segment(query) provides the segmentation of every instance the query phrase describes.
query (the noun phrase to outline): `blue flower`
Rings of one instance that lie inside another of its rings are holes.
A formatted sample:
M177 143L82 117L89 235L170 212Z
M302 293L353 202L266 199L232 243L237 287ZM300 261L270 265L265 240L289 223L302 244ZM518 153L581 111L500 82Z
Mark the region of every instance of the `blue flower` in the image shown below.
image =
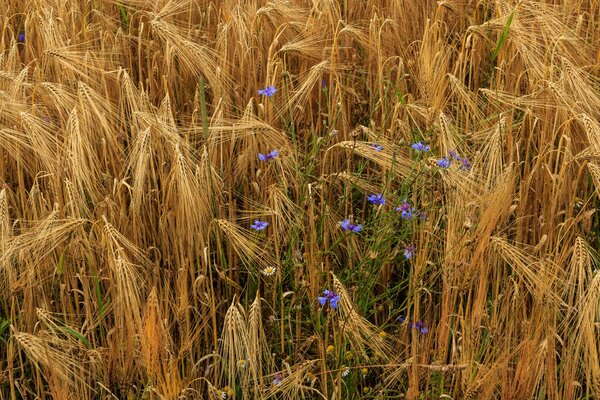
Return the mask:
M426 145L421 142L418 142L411 145L411 148L419 152L426 152L430 150L430 146L428 145Z
M378 152L381 152L383 150L383 146L379 145L375 144L377 143L372 143L370 146L372 149Z
M385 200L382 194L372 194L367 197L367 200L371 203L375 205L381 205L385 204Z
M340 226L346 231L351 231L357 233L361 231L362 229L362 225L356 225L352 223L351 223L349 219L346 219L340 222Z
M414 207L411 207L410 203L408 203L406 199L404 199L402 204L398 207L395 208L395 211L401 212L401 218L404 219L411 219L414 215L415 211Z
M272 385L275 386L281 386L283 379L283 374L281 373L276 373L272 382Z
M423 321L416 321L418 322L408 324L408 328L417 330L417 331L422 334L426 334L430 331L429 330ZM397 320L401 323L405 321L405 320L401 315Z
M267 161L272 160L278 156L278 150L274 150L269 153L265 154L259 153L258 156L259 160L263 161Z
M429 332L429 330L425 325L425 323L421 321L418 321L413 324L410 325L410 327L415 329L418 330L421 334L425 334Z
M461 169L465 171L471 169L471 165L467 158L465 157L461 159Z
M470 170L472 166L468 159L465 157L460 157L454 150L450 150L449 152L450 158L451 156L454 160L462 162L461 163L461 169L464 171ZM439 166L439 162L438 160L438 164Z
M258 220L255 220L253 224L250 227L255 230L260 231L265 229L269 224L270 223Z
M413 245L410 245L406 247L404 253L405 258L408 260L412 257L415 250L415 249Z
M325 305L329 300L329 306L333 309L337 309L339 300L340 300L340 296L335 293L335 292L328 290L324 290L323 292L323 296L318 297L318 300L321 306L325 306Z
M268 96L266 97L271 97L275 94L276 90L277 89L273 86L269 86L265 88L258 90L258 93L261 95Z
M437 165L441 168L448 168L451 164L451 160L448 158L442 158L437 161Z
M338 308L338 304L337 304L340 299L340 297L341 296L337 295L336 296L330 299L330 307L334 309L336 309Z
M405 318L401 315L396 319L399 323L403 323L405 320Z
M24 32L20 32L18 36L18 42L23 43L24 43L25 39L25 34Z

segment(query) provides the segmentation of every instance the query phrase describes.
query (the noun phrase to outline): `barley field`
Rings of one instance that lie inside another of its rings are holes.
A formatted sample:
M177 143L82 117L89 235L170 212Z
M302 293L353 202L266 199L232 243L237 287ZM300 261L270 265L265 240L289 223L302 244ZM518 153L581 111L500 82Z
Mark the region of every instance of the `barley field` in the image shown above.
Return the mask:
M600 2L593 0L0 0L0 400L228 399L600 399L600 217L596 211L600 203Z

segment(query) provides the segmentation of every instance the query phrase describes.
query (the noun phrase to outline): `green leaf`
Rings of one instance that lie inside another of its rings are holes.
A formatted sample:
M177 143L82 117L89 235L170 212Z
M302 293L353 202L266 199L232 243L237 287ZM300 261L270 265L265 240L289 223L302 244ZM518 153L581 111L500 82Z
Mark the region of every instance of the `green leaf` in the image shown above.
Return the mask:
M100 316L104 316L103 315L110 301L105 304L102 299L102 295L101 290L100 281L98 277L94 277L95 281L95 289L97 301L97 303L99 310Z
M110 304L110 300L101 306L100 310L100 315L101 317L104 316L106 310Z
M404 96L396 86L394 86L394 88L395 94L399 101L403 106L407 106L405 105L407 104L405 99Z
M6 343L5 339L1 336L3 335L5 330L10 326L10 320L8 319L4 319L0 324L0 340L5 343Z
M125 26L129 27L129 20L127 12L125 8L122 4L118 4L120 15Z
M73 329L66 326L62 326L61 329L67 333L68 333L76 338L86 345L89 349L92 349L91 343L81 334Z
M495 48L492 53L492 61L493 59L494 61L498 54L501 47L505 41L508 35L510 27L511 26L515 10L513 10L509 16L503 30L499 40Z

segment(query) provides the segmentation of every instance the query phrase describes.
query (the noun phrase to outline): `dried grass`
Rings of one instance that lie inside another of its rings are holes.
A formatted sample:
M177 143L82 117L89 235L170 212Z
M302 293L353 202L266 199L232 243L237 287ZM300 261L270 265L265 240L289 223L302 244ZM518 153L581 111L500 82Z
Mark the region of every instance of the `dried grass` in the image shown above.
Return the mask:
M590 398L600 396L598 233L600 194L599 4L593 1L386 1L279 0L37 1L0 0L0 384L0 398L156 398L357 398L364 396L420 398ZM452 150L472 161L470 170L435 165ZM393 209L406 197L424 216L405 222ZM341 295L337 311L319 305L316 298L326 288ZM339 226L345 217L364 227L361 233L348 233ZM387 205L374 208L364 196L383 192ZM432 151L421 155L409 148L416 141L428 142ZM270 223L264 232L248 228L256 218ZM256 155L277 149L280 156L266 163ZM271 84L278 89L273 97L259 96L257 91ZM422 335L409 324L424 320L430 332ZM415 244L415 255L407 262L402 255L407 245ZM409 322L395 322L401 313Z

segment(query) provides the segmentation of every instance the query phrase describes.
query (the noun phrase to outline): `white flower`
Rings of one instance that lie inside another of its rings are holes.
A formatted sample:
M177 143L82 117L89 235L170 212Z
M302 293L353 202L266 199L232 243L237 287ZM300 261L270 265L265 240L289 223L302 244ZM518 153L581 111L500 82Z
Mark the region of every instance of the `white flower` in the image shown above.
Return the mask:
M271 276L276 272L276 268L274 267L268 266L270 267L265 267L262 271L262 273L266 276Z

